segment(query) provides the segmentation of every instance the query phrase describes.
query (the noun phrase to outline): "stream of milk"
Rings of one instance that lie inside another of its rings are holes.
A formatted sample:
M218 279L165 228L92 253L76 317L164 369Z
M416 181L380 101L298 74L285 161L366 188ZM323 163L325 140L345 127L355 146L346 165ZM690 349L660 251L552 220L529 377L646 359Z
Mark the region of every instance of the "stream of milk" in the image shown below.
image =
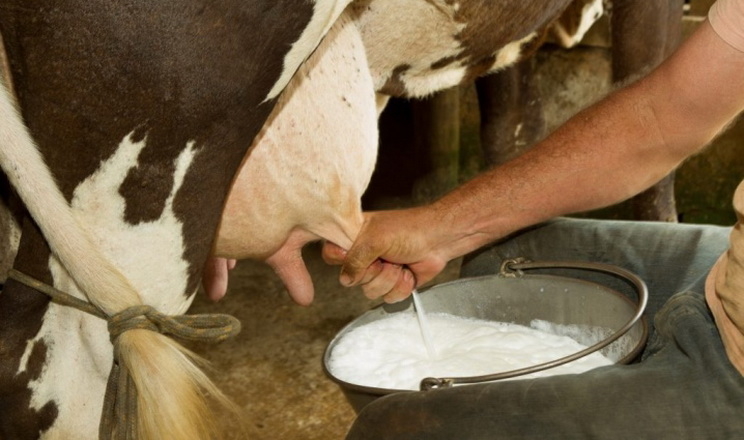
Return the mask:
M434 344L426 314L419 297L418 291L415 288L412 292L412 296L415 310L417 316L419 327L429 358L436 359L438 355Z
M327 365L334 376L346 382L380 388L418 390L421 379L428 377L457 377L485 375L527 367L561 358L586 348L571 338L542 331L532 327L545 328L556 327L543 321L535 321L530 327L514 324L465 318L441 313L425 315L431 344L436 347L436 356L430 356L422 339L422 333L416 313L398 313L386 318L356 328L343 336L334 347ZM570 363L518 378L537 377L558 374L580 373L600 366L612 364L611 360L596 352Z

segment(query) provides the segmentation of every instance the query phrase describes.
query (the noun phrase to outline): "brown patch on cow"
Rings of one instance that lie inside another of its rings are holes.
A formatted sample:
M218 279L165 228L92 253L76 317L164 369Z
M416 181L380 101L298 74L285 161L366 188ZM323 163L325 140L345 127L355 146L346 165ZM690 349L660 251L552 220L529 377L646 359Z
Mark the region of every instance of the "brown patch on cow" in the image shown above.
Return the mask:
M550 26L546 25L541 29L537 31L537 36L529 41L525 43L521 46L521 51L520 56L518 62L531 57L536 54L539 49L546 41Z
M189 141L186 139L169 141L147 138L147 144L138 157L138 165L130 170L119 189L119 193L126 201L124 220L132 224L156 220L161 217L166 205L167 200L173 188L175 167L175 162L183 147ZM170 150L171 159L170 163L164 160L167 150Z
M408 64L404 64L396 67L393 71L390 77L379 91L377 92L393 96L406 96L406 88L405 83L401 80L401 75L410 69L412 67Z
M497 59L497 54L495 54L470 63L468 67L468 70L465 76L468 78L473 79L481 76L485 74L490 71Z
M430 67L433 70L437 70L446 67L460 59L462 57L456 56L448 56L436 61L436 62L432 63Z
M456 37L460 41L463 48L463 56L475 66L471 70L474 75L478 72L476 66L481 66L491 56L508 44L522 39L535 32L540 32L559 16L572 0L559 0L548 2L532 0L503 0L496 6L492 1L466 1L461 3L454 15L455 20L466 25ZM472 78L469 74L467 80Z
M32 391L29 387L30 382L39 378L46 360L47 348L41 340L34 343L25 372L18 374L21 359L26 349L28 341L36 336L41 328L43 315L47 312L49 301L47 296L9 278L0 296L0 376L0 439L28 440L38 438L38 433L50 428L57 416L57 405L51 401L46 403L38 410L31 408ZM23 239L19 248L15 268L46 282L51 284L51 275L48 270L49 250L35 224L26 218L23 225Z

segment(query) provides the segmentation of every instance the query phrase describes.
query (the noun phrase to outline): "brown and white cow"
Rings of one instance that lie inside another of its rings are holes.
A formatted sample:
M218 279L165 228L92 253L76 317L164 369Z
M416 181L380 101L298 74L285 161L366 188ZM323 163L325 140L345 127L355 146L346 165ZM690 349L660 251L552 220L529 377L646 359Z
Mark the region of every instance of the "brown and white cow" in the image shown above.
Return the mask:
M360 199L374 166L377 136L378 93L419 97L511 64L536 45L550 23L570 0L543 1L357 0L342 14L347 1L290 2L281 0L152 2L148 1L67 0L50 5L40 0L0 0L0 29L6 44L23 124L6 90L0 96L0 164L28 210L21 223L22 234L14 268L90 302L109 315L144 302L167 314L185 313L195 292L208 256L266 258L286 281L292 298L303 304L312 300L313 291L299 252L307 241L322 237L344 246L352 241L361 223ZM113 359L105 321L55 303L31 288L9 278L0 297L0 439L96 439L107 375ZM217 393L179 345L150 330L131 330L119 336L120 361L129 365L139 391L140 439L209 438L208 415L201 390Z

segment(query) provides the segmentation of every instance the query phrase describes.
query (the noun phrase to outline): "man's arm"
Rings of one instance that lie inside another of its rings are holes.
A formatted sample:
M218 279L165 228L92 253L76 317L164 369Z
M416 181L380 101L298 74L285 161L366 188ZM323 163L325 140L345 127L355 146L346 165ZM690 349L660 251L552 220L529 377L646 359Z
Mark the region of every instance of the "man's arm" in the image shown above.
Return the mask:
M556 216L603 207L629 198L652 185L705 145L744 108L744 54L723 41L706 21L667 61L645 78L612 94L574 117L531 150L505 165L489 170L430 205L414 209L369 214L357 240L345 257L341 280L347 285L364 283L365 293L371 297L385 296L386 301L395 301L406 297L415 283L419 285L431 279L449 260L465 254L521 228ZM416 277L408 279L385 270L389 265L370 267L377 259L408 266ZM330 248L325 254L330 261L341 255Z

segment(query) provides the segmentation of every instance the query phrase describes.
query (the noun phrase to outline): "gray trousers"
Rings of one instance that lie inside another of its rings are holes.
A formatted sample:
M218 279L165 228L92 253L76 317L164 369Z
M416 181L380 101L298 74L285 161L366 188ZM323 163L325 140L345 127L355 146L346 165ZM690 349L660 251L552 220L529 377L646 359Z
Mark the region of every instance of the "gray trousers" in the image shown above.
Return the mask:
M589 261L608 263L623 267L637 274L648 283L650 298L646 314L653 322L648 343L638 363L608 366L581 374L463 386L424 392L398 393L378 399L363 409L348 434L347 440L524 439L744 439L744 379L728 361L714 322L704 300L704 280L711 266L728 245L729 228L661 223L558 219L523 232L467 257L462 270L463 277L495 273L504 258L525 257L532 260Z

